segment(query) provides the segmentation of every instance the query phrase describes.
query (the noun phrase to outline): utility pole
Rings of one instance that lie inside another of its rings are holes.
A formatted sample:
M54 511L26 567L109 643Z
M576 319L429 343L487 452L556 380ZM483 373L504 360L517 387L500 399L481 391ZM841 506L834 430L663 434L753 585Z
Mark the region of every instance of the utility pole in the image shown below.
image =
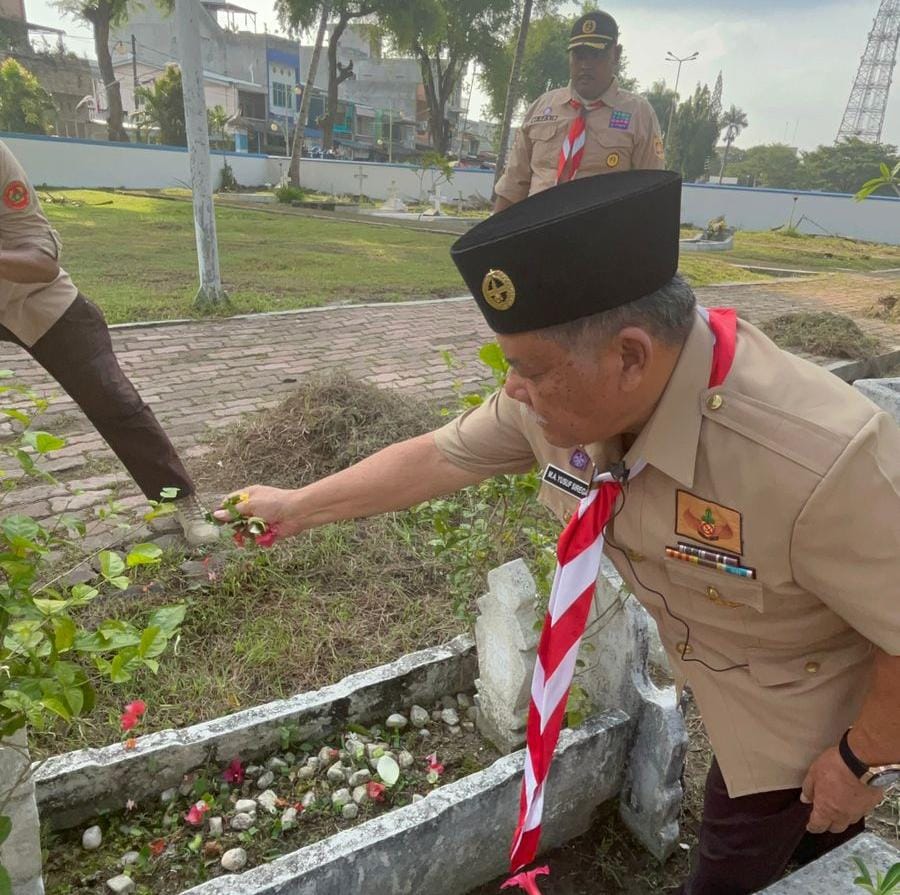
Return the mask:
M220 275L210 165L208 126L201 62L201 45L196 0L175 0L178 57L181 70L184 99L186 132L188 145L196 243L197 247L200 284L195 300L196 304L216 304L226 301L227 297L222 287Z
M680 77L681 67L684 62L693 61L697 59L699 55L698 50L688 56L681 58L674 55L671 51L667 51L666 61L673 61L678 63L678 67L677 72L673 99L670 110L664 141L664 151L667 147L675 109L678 100L678 88Z
M389 108L389 120L388 143L388 162L392 163L393 130L393 103L391 98Z

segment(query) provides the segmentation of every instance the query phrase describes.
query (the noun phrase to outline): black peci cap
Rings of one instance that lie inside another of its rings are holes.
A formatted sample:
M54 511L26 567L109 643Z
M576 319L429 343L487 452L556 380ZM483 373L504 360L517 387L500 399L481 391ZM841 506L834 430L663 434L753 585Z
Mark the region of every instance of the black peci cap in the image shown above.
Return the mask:
M586 46L601 50L618 42L619 30L615 19L607 13L602 11L594 11L577 18L573 25L568 45L569 50L579 46Z
M627 304L654 292L674 277L678 267L681 179L676 172L636 170L581 178L543 191L481 222L455 242L450 253L492 331L504 334L530 331L560 324Z

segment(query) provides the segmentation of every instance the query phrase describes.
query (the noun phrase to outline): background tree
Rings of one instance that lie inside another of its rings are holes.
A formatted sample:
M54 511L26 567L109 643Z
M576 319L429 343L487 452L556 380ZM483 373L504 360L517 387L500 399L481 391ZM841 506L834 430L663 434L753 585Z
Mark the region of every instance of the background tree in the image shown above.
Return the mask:
M733 142L748 125L747 114L733 104L720 118L720 127L725 129L725 148L719 174L719 183L722 183L725 169Z
M221 146L225 143L225 131L229 117L225 109L220 105L215 106L207 109L208 129L211 138L211 142L214 142Z
M796 149L785 144L774 143L754 146L742 151L733 150L725 170L726 175L736 177L750 185L784 189L799 189L804 187L804 175L801 169L801 161Z
M678 97L674 90L667 88L665 80L660 80L653 83L649 90L644 91L641 95L648 100L656 115L664 136L672 106L677 102Z
M177 65L169 64L164 72L150 88L139 87L136 94L143 102L143 111L144 123L159 128L159 143L172 146L187 146L183 91L181 73Z
M890 168L898 162L897 147L892 145L867 143L853 137L834 145L819 146L816 150L802 153L802 167L805 185L808 189L855 194L861 185L880 176L882 163ZM890 185L883 185L877 194L891 195Z
M19 133L46 134L50 131L51 117L55 111L55 105L51 94L42 87L35 76L14 59L8 57L0 66L0 131Z
M55 0L54 5L63 12L91 26L93 33L94 47L107 98L108 111L107 115L108 137L110 141L128 142L128 137L123 125L124 115L119 84L115 76L109 46L109 38L111 27L120 27L127 21L130 9L130 0Z
M411 53L419 62L428 110L429 131L433 149L444 156L449 152L452 127L447 117L447 105L455 93L469 62L476 59L485 64L501 49L513 12L512 0L418 0L414 3L398 2L384 17L383 24L395 51Z
M708 86L698 84L693 95L677 108L673 117L672 132L669 136L667 151L668 164L675 170L679 170L686 181L695 181L706 173L715 154L715 148L719 135L719 111L713 105L713 98Z
M505 167L506 156L513 113L520 96L520 74L532 12L532 0L524 0L523 4L514 53L506 94L501 122L499 150L495 168L494 184L499 179Z

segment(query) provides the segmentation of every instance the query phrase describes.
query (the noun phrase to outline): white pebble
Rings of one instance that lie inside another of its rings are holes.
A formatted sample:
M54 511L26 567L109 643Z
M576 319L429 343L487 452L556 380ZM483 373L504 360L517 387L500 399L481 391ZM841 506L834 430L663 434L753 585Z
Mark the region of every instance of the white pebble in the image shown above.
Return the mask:
M304 810L307 809L315 803L316 799L316 793L312 790L310 790L305 793L301 799L301 804Z
M278 811L276 804L278 797L274 791L270 789L260 794L257 798L258 804L271 815L275 815Z
M175 800L176 794L176 788L169 788L161 793L160 800L164 805L171 802Z
M239 799L235 805L235 812L240 813L255 814L257 806L256 800L252 799Z
M82 838L82 845L85 850L95 850L100 847L102 840L102 832L99 826L94 825L84 831Z
M337 761L329 767L326 775L328 780L335 783L345 782L347 778L346 771L341 761Z
M265 790L269 788L274 781L275 777L274 773L271 771L267 771L258 778L256 784L258 789Z
M332 794L332 802L335 807L342 808L352 801L352 796L348 788L342 788Z
M459 710L465 710L472 706L472 701L471 697L464 693L460 693L456 697Z
M221 866L226 870L230 872L236 872L242 869L247 863L247 852L242 848L234 848L228 850L222 855L221 862Z
M209 818L209 832L212 837L217 838L221 837L223 834L223 818L219 816Z
M401 769L406 770L413 766L415 762L414 756L406 750L401 750L398 755L398 763Z
M350 802L352 803L345 804L342 809L342 816L346 819L355 819L359 813L359 808L357 804Z
M430 716L427 710L422 707L417 705L413 705L410 711L410 721L413 726L417 728L422 728L428 723Z
M452 708L446 708L441 713L441 720L450 727L455 726L459 724L459 717L457 711Z
M124 867L134 864L139 860L140 856L139 852L135 851L127 851L120 859L119 864Z
M368 800L367 789L366 785L358 785L353 789L352 796L353 801L357 804L362 804Z
M348 782L350 787L357 787L369 782L371 779L371 774L368 770L362 769L361 770L354 772L350 777Z
M106 884L109 890L116 895L126 895L134 890L135 884L133 880L127 875L121 874L109 879Z
M284 811L281 817L281 830L286 831L292 829L297 825L297 819L298 813L296 808L292 807L288 807Z
M254 817L247 813L237 813L232 819L230 823L231 829L238 831L245 831L251 828L254 822Z
M403 714L395 713L389 716L386 721L386 728L394 730L402 730L407 726L408 722L407 718Z

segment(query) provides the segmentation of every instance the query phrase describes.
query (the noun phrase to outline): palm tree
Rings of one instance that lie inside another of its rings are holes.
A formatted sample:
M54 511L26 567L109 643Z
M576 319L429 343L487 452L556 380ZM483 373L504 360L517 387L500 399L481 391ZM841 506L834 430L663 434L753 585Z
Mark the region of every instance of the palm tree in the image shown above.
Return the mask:
M732 104L729 109L723 114L720 120L720 129L725 129L725 149L719 175L719 185L723 180L724 172L731 146L742 130L748 126L748 119L746 113Z
M513 62L510 74L501 127L501 132L498 156L495 169L495 184L502 175L506 159L506 147L509 140L509 135L513 113L519 98L520 79L519 75L524 56L532 9L532 0L524 0Z

